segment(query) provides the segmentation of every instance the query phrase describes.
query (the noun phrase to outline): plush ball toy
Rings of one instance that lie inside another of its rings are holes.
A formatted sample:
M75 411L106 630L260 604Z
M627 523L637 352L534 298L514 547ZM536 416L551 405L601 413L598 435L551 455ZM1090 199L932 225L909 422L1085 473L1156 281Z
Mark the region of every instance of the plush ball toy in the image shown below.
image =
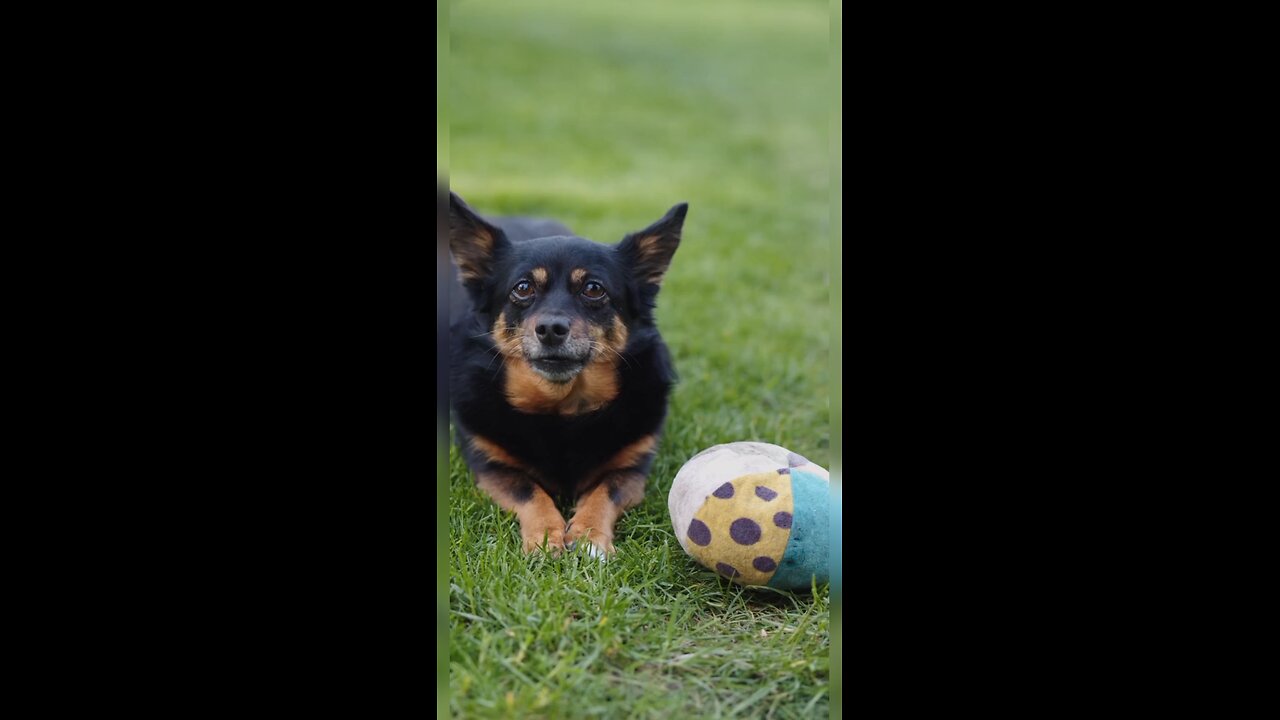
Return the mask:
M683 549L701 564L743 585L795 590L809 588L814 576L820 584L829 580L830 493L828 471L777 445L753 442L737 442L714 446L694 456L679 470L667 499L675 533Z

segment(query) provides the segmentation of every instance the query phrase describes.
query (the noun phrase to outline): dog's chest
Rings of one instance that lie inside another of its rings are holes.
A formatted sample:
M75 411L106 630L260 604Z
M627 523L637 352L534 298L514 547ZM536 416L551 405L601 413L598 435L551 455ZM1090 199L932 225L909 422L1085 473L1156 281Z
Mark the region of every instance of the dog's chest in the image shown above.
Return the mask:
M525 428L512 434L509 446L513 454L531 465L544 478L570 488L591 476L643 433L620 424L601 413L566 420L556 417L528 417L517 423Z

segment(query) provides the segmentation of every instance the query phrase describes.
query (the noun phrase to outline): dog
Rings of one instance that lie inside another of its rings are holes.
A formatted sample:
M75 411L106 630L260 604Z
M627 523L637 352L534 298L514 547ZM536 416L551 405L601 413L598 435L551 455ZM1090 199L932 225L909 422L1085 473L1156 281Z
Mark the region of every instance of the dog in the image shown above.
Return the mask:
M614 553L614 525L622 513L640 503L665 420L669 393L677 377L670 356L655 324L655 300L680 239L688 203L677 204L656 222L611 246L586 240L555 221L525 218L483 218L452 192L449 199L450 247L459 280L451 311L450 398L458 444L479 489L518 518L524 552L543 550L556 554L585 540L589 554L603 558ZM574 515L566 524L555 502L575 503Z

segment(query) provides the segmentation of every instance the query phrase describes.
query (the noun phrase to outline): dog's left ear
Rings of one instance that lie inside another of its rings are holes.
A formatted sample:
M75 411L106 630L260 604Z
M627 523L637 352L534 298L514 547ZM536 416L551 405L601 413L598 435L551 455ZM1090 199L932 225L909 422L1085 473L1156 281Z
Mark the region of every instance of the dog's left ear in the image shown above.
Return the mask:
M671 208L665 216L645 229L626 236L617 248L631 268L634 276L643 283L659 286L680 242L683 223L688 207L688 203L680 203Z

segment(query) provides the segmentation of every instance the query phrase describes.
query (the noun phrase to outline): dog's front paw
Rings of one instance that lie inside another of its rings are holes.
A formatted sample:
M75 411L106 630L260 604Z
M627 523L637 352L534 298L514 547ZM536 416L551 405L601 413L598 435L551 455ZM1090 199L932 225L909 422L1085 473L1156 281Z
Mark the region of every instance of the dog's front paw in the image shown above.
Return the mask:
M522 524L521 531L524 553L531 554L545 548L552 556L558 556L565 548L564 531L559 524L534 527Z
M569 522L569 528L564 535L564 540L567 547L573 547L580 541L585 539L588 544L587 552L592 557L603 559L613 555L616 551L611 541L612 536L579 521L575 518Z

